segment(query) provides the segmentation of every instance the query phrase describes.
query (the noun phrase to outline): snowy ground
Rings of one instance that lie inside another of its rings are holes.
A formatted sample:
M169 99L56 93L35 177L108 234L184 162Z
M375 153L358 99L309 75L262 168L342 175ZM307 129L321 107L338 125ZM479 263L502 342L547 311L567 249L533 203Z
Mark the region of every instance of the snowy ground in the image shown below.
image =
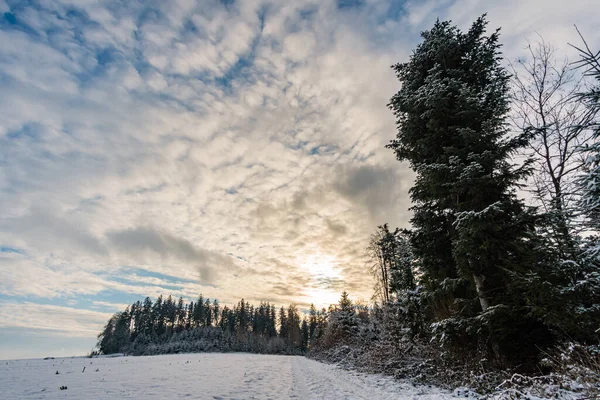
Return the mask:
M302 357L259 355L239 353L229 354L187 354L140 357L96 358L65 358L45 360L38 359L9 361L0 361L0 399L143 399L149 398L162 399L183 398L198 399L359 399L437 399L452 398L451 393L434 388L413 386L409 383L375 375L365 375L346 371ZM60 390L60 386L66 386L67 390Z

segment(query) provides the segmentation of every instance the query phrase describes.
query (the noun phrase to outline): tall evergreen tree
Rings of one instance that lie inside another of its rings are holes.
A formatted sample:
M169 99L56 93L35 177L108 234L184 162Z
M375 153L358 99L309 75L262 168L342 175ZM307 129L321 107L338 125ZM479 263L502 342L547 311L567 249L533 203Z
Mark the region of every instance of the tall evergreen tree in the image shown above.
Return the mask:
M396 116L398 135L387 147L393 150L400 161L407 160L417 175L414 187L410 191L413 207L411 243L430 293L431 314L438 323L433 327L444 332L440 337L456 339L455 343L465 343L465 338L492 337L487 342L500 361L506 357L519 356L511 345L524 345L531 353L535 352L532 341L525 343L518 338L521 331L528 329L538 335L547 336L545 329L526 317L525 300L511 283L513 273L536 268L534 215L515 195L519 183L529 171L528 162L518 168L510 163L510 156L527 144L527 136L509 137L504 120L509 109L508 92L509 76L501 64L497 31L485 37L486 19L481 16L465 34L448 22L437 21L432 29L422 34L424 40L416 49L408 62L393 67L403 86L388 104ZM484 343L471 343L472 350Z
M186 310L183 299L181 296L178 300L176 310L176 331L180 331L184 329L186 324L185 318L186 316Z
M153 328L153 333L159 337L165 332L165 319L162 294L159 296L152 306L152 311L151 316L152 314Z
M153 324L152 315L153 305L152 300L148 297L146 297L143 302L142 309L140 316L140 323L141 331L145 336L150 337L152 333L153 329Z
M283 306L280 308L279 317L279 337L284 339L288 338L289 334L289 325L285 309Z
M302 319L301 330L301 343L300 348L303 352L307 350L308 349L309 339L309 327L307 322L306 319Z
M600 52L591 50L584 38L580 35L583 42L583 47L575 47L580 53L579 67L583 68L586 75L592 79L592 83L587 91L580 94L579 99L587 106L589 121L587 128L593 131L594 142L580 149L583 154L585 161L584 170L578 182L582 197L579 203L583 216L586 220L586 227L593 232L600 233L600 117ZM600 260L600 240L591 248L594 257Z
M204 314L205 312L204 321L204 325L208 327L212 326L213 320L213 316L212 303L211 303L209 298L208 297L205 301L204 306Z
M217 326L219 325L220 321L219 322L220 312L220 308L219 301L216 299L215 299L212 306L213 316L214 325Z
M193 316L194 326L200 326L204 325L205 319L205 305L203 296L200 294L196 303L195 303Z
M317 319L317 310L314 304L311 303L309 311L309 337L312 341L312 338L314 334L317 327L318 322Z

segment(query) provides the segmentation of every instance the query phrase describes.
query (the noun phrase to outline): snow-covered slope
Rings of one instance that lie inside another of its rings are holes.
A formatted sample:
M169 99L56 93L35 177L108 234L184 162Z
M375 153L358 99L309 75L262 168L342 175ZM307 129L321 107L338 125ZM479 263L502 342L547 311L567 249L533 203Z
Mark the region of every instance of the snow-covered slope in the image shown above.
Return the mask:
M149 398L162 399L182 398L199 399L347 399L435 399L452 398L451 393L432 388L413 386L409 383L392 380L382 376L354 373L301 357L260 355L236 353L232 354L186 354L140 357L98 358L73 358L0 361L0 399L145 399ZM66 386L67 390L60 390L60 386Z

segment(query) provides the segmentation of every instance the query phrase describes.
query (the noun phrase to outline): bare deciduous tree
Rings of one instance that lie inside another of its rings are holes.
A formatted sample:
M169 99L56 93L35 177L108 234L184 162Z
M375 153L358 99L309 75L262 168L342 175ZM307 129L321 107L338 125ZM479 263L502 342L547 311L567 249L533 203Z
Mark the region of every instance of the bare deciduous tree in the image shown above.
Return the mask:
M369 270L371 274L375 278L375 282L373 299L380 299L383 305L389 302L389 272L388 267L384 259L383 251L380 244L384 234L380 228L374 233L369 236L369 243L366 249L368 259L367 264Z
M539 42L527 45L528 55L527 59L519 59L513 66L513 111L512 120L517 129L531 132L530 153L534 159L536 171L533 177L533 194L536 201L548 214L554 216L550 231L557 240L569 242L573 232L571 208L577 200L576 177L585 161L579 149L593 138L588 124L590 115L584 104L576 99L583 85L585 78L572 69L567 59L558 61L555 48L540 38Z

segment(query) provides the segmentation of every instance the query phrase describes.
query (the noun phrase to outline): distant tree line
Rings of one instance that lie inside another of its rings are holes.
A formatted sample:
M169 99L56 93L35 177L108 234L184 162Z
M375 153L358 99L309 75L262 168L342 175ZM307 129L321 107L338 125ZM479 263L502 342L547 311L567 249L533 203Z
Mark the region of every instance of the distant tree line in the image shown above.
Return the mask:
M180 297L177 301L169 295L165 300L161 295L154 302L148 297L142 302L138 301L121 312L115 314L111 317L98 337L97 349L100 354L126 353L141 355L186 352L219 351L239 351L263 353L294 354L303 354L323 330L326 323L326 310L318 310L312 304L307 315L301 315L295 303L279 309L265 301L256 307L242 300L231 308L226 305L221 307L217 300L211 300L200 295L197 300L187 303Z

